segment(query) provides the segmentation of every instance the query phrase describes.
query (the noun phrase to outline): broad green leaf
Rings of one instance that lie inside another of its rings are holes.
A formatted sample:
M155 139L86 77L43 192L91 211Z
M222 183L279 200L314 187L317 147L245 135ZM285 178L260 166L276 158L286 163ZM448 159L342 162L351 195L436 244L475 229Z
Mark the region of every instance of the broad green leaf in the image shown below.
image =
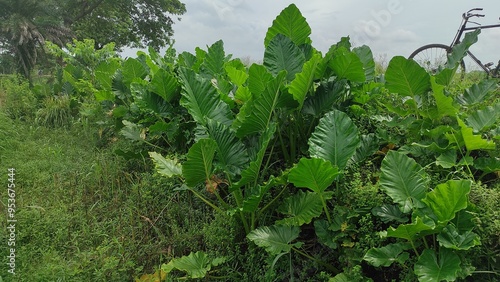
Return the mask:
M332 249L337 249L338 247L337 240L336 236L340 233L330 230L330 225L327 220L323 220L319 219L314 221L315 232L319 242Z
M450 168L455 166L457 161L457 154L456 150L452 149L454 150L448 150L442 153L436 160L436 164L439 165L444 168Z
M362 162L377 152L379 147L379 142L376 137L375 134L371 133L370 134L361 136L360 145L356 150L356 152L348 162L348 166L351 164L357 164Z
M413 223L407 224L400 224L397 228L389 227L386 236L388 237L405 239L409 241L413 241L424 236L430 231L434 230L435 226L430 222L425 222L421 217L416 217Z
M477 169L481 170L486 173L497 172L495 171L500 171L500 158L491 158L481 157L474 160L474 167Z
M129 139L133 141L142 141L145 139L142 131L143 129L142 127L126 120L122 120L124 127L121 129L120 134Z
M311 59L305 63L303 67L301 72L296 75L294 80L290 83L289 87L289 91L293 96L293 97L299 104L299 109L301 109L308 93L311 91L314 83L315 74L317 66L322 59L320 53L315 53Z
M249 69L248 87L252 94L259 98L266 88L268 84L273 78L272 74L268 72L268 71L263 65L257 64L252 64Z
M479 236L470 230L469 230L462 234L460 234L454 225L450 224L445 227L437 237L438 243L439 241L440 246L450 249L461 250L468 250L473 247L481 244Z
M457 118L458 123L461 129L460 131L467 150L467 151L480 150L493 150L497 147L496 146L494 141L490 141L482 138L481 135L474 135L473 132L473 128L467 127L467 126L461 119Z
M483 80L477 84L472 85L472 86L464 91L463 95L457 96L457 102L462 105L466 106L475 104L480 103L485 100L488 95L494 90L498 88L496 80Z
M345 273L342 273L338 274L332 278L329 279L328 282L351 282L351 280Z
M470 116L466 118L467 124L473 128L474 132L480 132L492 126L496 123L499 123L500 119L500 103L498 103L493 106L489 106L477 111L473 112Z
M226 125L230 125L232 122L232 115L231 110L227 104L220 100L219 95L210 81L199 76L193 71L182 67L179 74L182 82L182 97L180 102L182 106L186 108L196 122L202 125L205 125L208 118L214 120Z
M220 164L223 171L233 175L240 174L242 169L248 164L249 158L245 147L242 141L238 138L236 136L235 132L228 126L212 120L208 120L207 125L207 129L209 136L217 143L217 156L216 158Z
M186 272L188 278L204 278L213 266L217 266L226 261L226 259L221 257L211 260L206 253L199 251L195 253L191 252L188 256L184 256L180 258L176 258L172 260L167 264L162 265L161 269L168 273L175 269Z
M395 203L399 204L403 212L407 213L416 207L420 207L421 205L420 201L424 198L427 189L425 172L419 164L418 164L412 159L401 153L390 150L382 162L381 170L380 183L381 189L385 191L393 200Z
M311 29L306 20L302 15L300 11L295 4L290 4L287 8L283 9L273 22L271 27L268 30L264 42L265 46L267 47L271 41L276 35L281 34L285 35L293 41L297 46L308 43L312 43L308 36L311 34Z
M409 253L403 251L411 249L411 245L403 243L394 243L383 247L370 249L365 255L363 259L368 262L372 265L376 267L382 266L387 267L391 265L392 263L397 262L402 265L409 257Z
M270 141L273 137L276 130L276 124L272 122L269 126L260 137L259 142L258 151L255 157L251 162L248 168L241 172L242 179L236 183L234 183L230 189L233 190L252 182L256 182L259 179L261 166Z
M184 162L182 166L182 172L188 186L192 188L201 183L210 180L212 173L212 165L217 145L215 141L211 139L199 139L189 150L187 156L187 161Z
M181 165L176 158L172 159L165 159L161 154L154 152L149 152L149 156L153 161L155 165L156 170L158 173L167 177L170 177L178 175L182 175L182 167Z
M176 77L172 74L163 69L159 69L154 75L151 81L150 86L150 90L155 93L161 97L166 101L169 102L179 94L179 84Z
M353 82L359 83L363 83L366 79L363 64L357 54L344 47L339 47L332 52L332 58L329 62L329 67L332 69L339 79L346 79Z
M303 113L308 114L318 117L322 116L326 112L332 110L337 103L349 92L347 80L329 80L331 81L321 82L319 86L318 86L314 95L307 96L303 108Z
M226 61L226 58L223 45L223 41L219 40L209 47L208 48L207 52L202 65L203 70L205 70L211 75L215 77L224 73L224 65Z
M115 73L120 67L120 62L116 60L108 60L102 62L96 67L95 72L95 76L99 83L102 89L108 90L112 90L112 80Z
M445 183L437 185L435 189L429 192L423 200L433 211L440 223L446 223L454 218L457 212L467 207L467 197L471 189L471 182L464 180L450 180Z
M415 274L417 275L420 282L432 282L451 281L455 281L461 268L460 266L461 262L459 256L452 251L445 248L440 248L439 255L439 259L433 249L425 249L415 264L414 269Z
M226 65L225 68L227 74L231 81L232 82L239 87L241 87L247 80L249 76L249 74L244 70L237 69L237 68L231 65Z
M122 70L123 80L125 83L129 84L136 78L144 79L147 74L147 71L145 67L139 60L132 58L128 58L123 64L121 70Z
M292 241L298 238L300 232L300 228L296 226L282 226L274 225L272 226L266 226L258 228L250 232L247 236L248 239L252 241L257 245L265 248L267 252L273 255L277 255L283 252L290 252L293 247L299 247L303 244L299 242L291 244Z
M360 143L359 135L357 127L347 115L347 114L337 110L333 110L320 119L319 123L316 127L309 140L309 152L312 157L324 159L329 161L341 171L345 168L349 159L355 154L356 150Z
M453 105L453 98L445 95L444 93L444 89L445 87L436 83L434 77L432 77L431 80L432 88L432 92L436 102L438 115L434 117L433 118L437 120L445 116L455 116L456 113L458 113L458 109Z
M265 194L273 187L279 184L279 182L275 181L275 177L271 177L265 184L265 186L257 185L250 189L245 189L245 197L243 201L242 208L242 212L252 213L256 211Z
M112 91L108 90L98 90L98 91L94 93L95 98L97 102L106 101L113 101L115 100L115 96Z
M401 56L395 56L389 63L385 76L386 82L386 86L391 92L406 96L414 97L426 93L431 87L429 74L418 63L413 60L405 58Z
M237 128L237 136L241 137L256 133L261 133L268 129L270 124L272 121L273 114L277 106L281 91L280 89L285 79L285 74L283 71L275 78L268 82L264 91L257 99L253 99L245 104L244 109L242 109L238 115L234 126Z
M283 204L278 208L278 212L279 212L287 216L287 217L281 220L276 221L276 224L283 225L301 226L304 224L309 224L313 218L320 216L323 210L323 205L321 196L319 194L305 191L301 191L299 190L296 194L284 200Z
M323 193L334 181L338 174L338 169L332 165L330 161L322 159L314 158L311 159L301 158L299 162L295 167L290 170L288 177L288 181L292 183L297 187L306 187L319 194Z
M394 221L401 223L405 223L409 220L408 219L401 211L398 207L394 205L385 204L381 206L373 208L372 210L372 214L381 218L382 221L386 223Z
M478 41L478 35L482 32L480 31L482 30L478 29L475 31L466 33L464 37L460 43L454 46L453 47L452 51L448 56L447 64L447 68L451 68L452 69L456 67L462 60L467 54L467 52L470 47L471 46Z
M373 54L371 50L368 46L364 45L362 45L362 46L354 48L352 50L359 58L362 62L365 75L365 80L367 81L371 81L374 79L375 75L375 61L373 57Z
M298 47L287 37L281 34L279 34L273 38L265 50L263 64L274 76L278 75L281 71L285 70L287 74L287 81L291 81L295 78L296 74L302 71L302 68L306 60L302 50Z

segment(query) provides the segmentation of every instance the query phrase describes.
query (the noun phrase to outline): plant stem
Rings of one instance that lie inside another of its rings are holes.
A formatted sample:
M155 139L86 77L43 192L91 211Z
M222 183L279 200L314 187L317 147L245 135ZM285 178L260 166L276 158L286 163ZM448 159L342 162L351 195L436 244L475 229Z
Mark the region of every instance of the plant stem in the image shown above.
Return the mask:
M217 206L204 197L193 189L190 188L189 190L194 194L208 205L213 208L217 211L222 213L223 212L222 209Z
M313 261L318 264L323 266L329 270L334 274L339 274L340 272L337 268L329 264L317 259L294 247L291 248L296 252L309 259Z

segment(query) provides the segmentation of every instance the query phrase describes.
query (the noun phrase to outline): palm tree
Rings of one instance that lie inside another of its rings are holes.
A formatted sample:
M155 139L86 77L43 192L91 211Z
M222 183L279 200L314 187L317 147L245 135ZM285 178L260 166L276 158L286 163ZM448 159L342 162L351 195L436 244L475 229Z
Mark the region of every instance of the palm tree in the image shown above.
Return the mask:
M18 71L31 81L31 72L35 65L39 55L43 53L43 47L47 39L61 46L70 38L71 31L63 25L62 16L56 5L50 0L41 1L39 0L0 0L0 40L8 46L8 51L15 57L18 67Z

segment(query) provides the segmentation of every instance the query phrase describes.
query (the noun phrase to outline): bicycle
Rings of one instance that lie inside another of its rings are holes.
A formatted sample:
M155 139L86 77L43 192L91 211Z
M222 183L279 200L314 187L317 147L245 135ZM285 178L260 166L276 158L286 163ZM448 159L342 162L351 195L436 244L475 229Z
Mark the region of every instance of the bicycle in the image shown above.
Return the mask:
M462 35L467 31L472 31L480 29L499 28L500 24L488 25L482 25L476 22L471 21L470 19L476 17L480 18L485 16L481 14L473 13L475 11L482 11L484 8L474 8L462 14L462 21L455 37L450 45L440 44L431 44L425 45L419 48L412 53L408 58L414 60L427 70L428 72L435 73L440 70L444 69L447 62L447 55L451 53L453 47L461 42ZM497 66L493 68L494 63L483 64L476 56L469 51L467 51L467 55L486 72L487 76L496 77L500 77L500 59ZM463 59L460 63L460 70L462 73L462 77L465 73L465 65ZM466 27L469 22L478 25L471 27Z

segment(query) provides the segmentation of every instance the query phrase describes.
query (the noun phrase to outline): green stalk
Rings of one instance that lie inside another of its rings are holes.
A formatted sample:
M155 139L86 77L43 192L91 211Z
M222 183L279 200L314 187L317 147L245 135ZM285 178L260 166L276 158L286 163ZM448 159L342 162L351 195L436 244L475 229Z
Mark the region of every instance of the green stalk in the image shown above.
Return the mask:
M261 217L259 216L267 209L283 194L287 187L287 185L285 185L278 195L265 206L261 209L259 211L257 215L257 217Z
M328 208L327 207L326 202L323 196L324 195L320 195L323 206L323 208L327 217L327 219L330 224L332 223Z
M213 208L217 211L222 213L224 211L217 206L204 197L200 194L198 193L194 190L190 188L189 190L204 202L208 205Z

